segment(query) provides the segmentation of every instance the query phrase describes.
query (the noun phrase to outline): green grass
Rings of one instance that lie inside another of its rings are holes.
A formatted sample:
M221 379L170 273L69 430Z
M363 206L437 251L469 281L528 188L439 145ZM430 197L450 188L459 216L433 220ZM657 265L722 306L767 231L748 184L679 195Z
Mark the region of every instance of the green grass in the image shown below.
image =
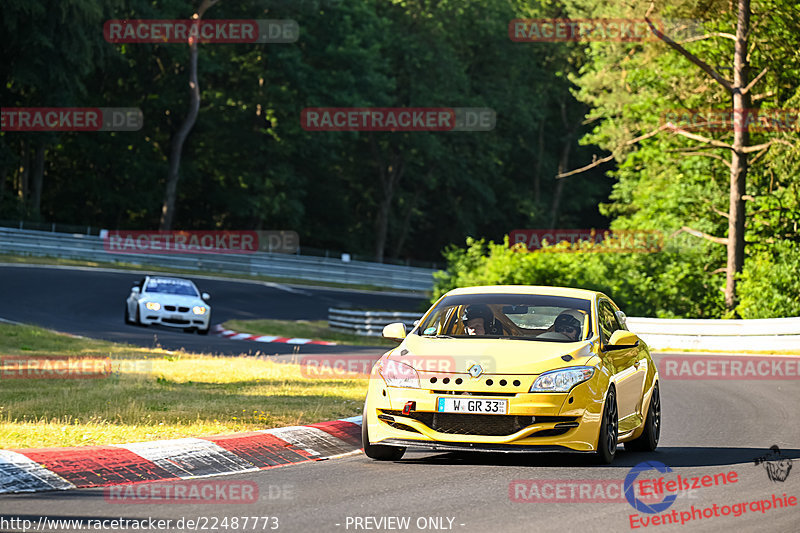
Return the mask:
M0 353L4 360L0 369L0 448L15 448L109 444L230 433L329 420L360 414L367 387L367 380L345 379L316 379L304 376L299 365L277 363L255 357L220 357L137 347L69 336L30 326L0 324ZM39 360L46 356L65 356L110 359L112 372L95 379L8 379L9 370L19 369L11 360Z
M303 320L293 321L262 319L264 320L231 320L224 323L223 327L242 333L249 333L253 335L274 335L284 337L295 337L334 342L341 344L391 347L395 347L399 343L380 337L369 337L350 334L337 331L330 329L326 321L307 321Z
M401 289L387 288L364 284L349 284L309 280L297 278L277 277L258 275L254 276L242 274L228 273L222 273L211 270L192 270L158 266L149 266L123 262L99 262L40 256L22 256L6 254L0 254L0 263L11 263L68 266L80 266L102 268L116 268L135 271L180 274L188 276L207 275L214 275L225 278L254 280L271 282L284 284L340 288L359 290L367 290L379 292L410 292L414 293L419 291L405 291Z

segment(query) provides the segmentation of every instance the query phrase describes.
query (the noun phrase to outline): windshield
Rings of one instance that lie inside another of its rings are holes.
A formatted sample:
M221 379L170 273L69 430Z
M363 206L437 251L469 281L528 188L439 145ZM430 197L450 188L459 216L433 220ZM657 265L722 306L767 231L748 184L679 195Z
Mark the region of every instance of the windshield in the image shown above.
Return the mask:
M151 278L148 282L145 288L145 292L154 293L158 293L175 295L198 296L198 292L193 283L187 280L163 278Z
M587 299L552 296L500 294L481 294L477 295L459 295L449 296L440 301L415 330L416 334L424 336L444 336L464 338L483 338L488 337L557 342L575 342L592 337L591 301Z

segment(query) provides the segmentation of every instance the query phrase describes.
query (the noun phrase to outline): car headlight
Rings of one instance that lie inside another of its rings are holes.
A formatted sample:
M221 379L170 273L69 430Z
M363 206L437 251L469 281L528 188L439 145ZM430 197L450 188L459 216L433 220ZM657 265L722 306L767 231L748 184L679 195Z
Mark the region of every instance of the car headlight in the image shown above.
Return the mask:
M382 364L379 372L386 382L388 386L412 388L418 388L420 387L418 374L414 368L406 364L391 360L385 360Z
M145 307L149 310L156 311L160 311L161 307L160 303L156 302L146 302Z
M594 375L595 367L581 366L545 372L538 377L534 382L529 392L568 392L577 385L590 379Z
M192 308L192 312L197 315L202 315L206 313L208 309L204 306L195 306Z

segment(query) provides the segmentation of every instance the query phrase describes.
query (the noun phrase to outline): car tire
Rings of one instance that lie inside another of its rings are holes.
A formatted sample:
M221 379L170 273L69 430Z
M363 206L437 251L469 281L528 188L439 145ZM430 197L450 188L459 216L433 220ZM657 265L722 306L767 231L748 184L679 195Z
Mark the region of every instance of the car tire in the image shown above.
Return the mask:
M609 464L613 462L616 452L618 441L618 414L615 390L612 386L608 391L603 411L602 419L598 437L596 455L597 461L601 464Z
M660 435L661 419L660 396L658 383L656 383L653 390L644 429L641 435L632 441L624 443L626 451L654 451L657 447Z
M141 322L140 313L140 309L138 303L137 304L136 309L136 313L135 324L141 327L146 327L146 325Z
M399 447L380 445L374 445L370 444L369 435L368 435L366 403L365 404L362 419L362 445L366 456L374 460L389 461L393 461L400 460L406 451L405 447Z
M125 324L133 324L133 322L130 317L129 307L126 301L125 305L124 316L124 320Z

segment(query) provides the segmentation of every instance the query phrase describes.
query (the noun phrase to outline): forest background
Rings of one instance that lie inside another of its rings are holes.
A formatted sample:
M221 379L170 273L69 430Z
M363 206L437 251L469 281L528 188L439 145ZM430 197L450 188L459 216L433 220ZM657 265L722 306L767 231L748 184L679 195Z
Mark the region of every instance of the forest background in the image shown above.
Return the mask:
M729 111L737 106L772 112L800 110L800 11L793 0L666 0L652 3L590 0L218 0L4 0L1 25L4 36L0 101L3 107L139 107L145 116L139 132L57 133L0 132L0 219L54 222L117 229L282 229L298 231L301 247L346 251L374 261L447 261L432 296L462 285L513 283L577 286L606 291L632 316L771 318L800 315L800 125L772 129L696 128L666 124L664 117L677 110ZM103 24L109 19L187 19L200 11L204 19L293 19L301 27L298 41L285 44L151 44L112 44L103 39ZM491 132L310 132L301 128L301 111L310 107L486 107L496 111L496 126ZM513 19L607 19L644 21L647 17L661 33L642 40L606 39L516 42L508 34ZM506 237L513 229L657 230L664 246L655 253L621 252L605 246L558 246L533 253L510 247ZM194 103L199 111L178 154L175 145ZM197 54L198 99L194 102L189 83L193 52Z

